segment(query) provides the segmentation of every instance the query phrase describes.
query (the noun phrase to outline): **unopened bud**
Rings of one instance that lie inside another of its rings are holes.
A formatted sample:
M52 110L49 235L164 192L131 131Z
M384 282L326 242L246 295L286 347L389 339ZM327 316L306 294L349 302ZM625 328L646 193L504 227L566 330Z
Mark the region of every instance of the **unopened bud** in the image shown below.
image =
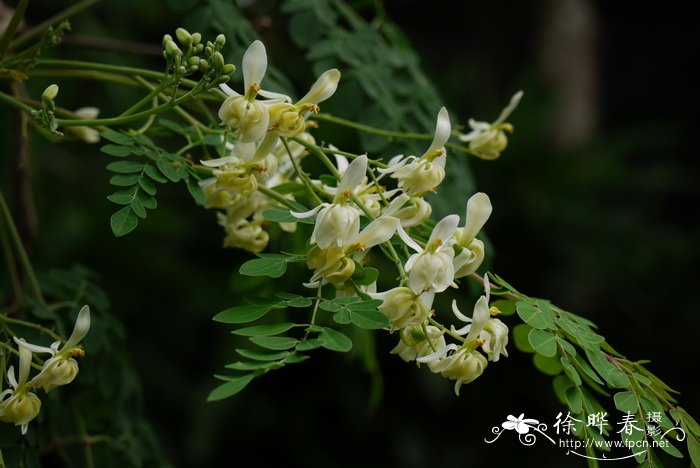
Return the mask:
M207 60L203 59L202 58L199 62L199 67L204 71L208 70L209 68L209 64Z
M194 45L198 45L201 41L202 37L200 33L197 32L192 34L192 44Z
M234 72L236 68L235 65L231 64L225 64L222 68L222 73L228 75Z
M188 58L188 64L192 66L196 66L199 64L200 60L200 58L196 56L195 56Z
M177 28L176 31L176 36L179 42L185 46L189 46L192 42L192 36L186 29L182 28Z
M226 41L226 37L223 34L219 34L216 38L215 40L216 44L220 47L224 47L222 46L225 45Z
M225 63L223 55L219 52L215 52L212 57L212 61L214 66L216 69L220 69L224 67Z
M166 33L163 37L162 44L164 48L167 44L167 43L172 41L173 40L171 35L167 34Z
M181 52L177 45L176 45L174 41L170 40L165 44L165 48L168 54L172 56L176 56L181 54Z
M46 88L42 95L42 100L47 101L53 101L56 97L59 91L59 87L55 84L52 84Z

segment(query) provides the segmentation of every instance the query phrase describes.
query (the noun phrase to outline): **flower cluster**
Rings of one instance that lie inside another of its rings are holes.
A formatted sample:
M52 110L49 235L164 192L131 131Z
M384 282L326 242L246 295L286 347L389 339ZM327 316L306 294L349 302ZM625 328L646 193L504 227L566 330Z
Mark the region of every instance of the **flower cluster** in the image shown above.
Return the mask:
M19 357L18 372L16 376L13 364L8 369L6 375L7 381L11 388L6 389L0 393L0 421L12 423L21 426L21 432L25 435L29 423L39 414L41 407L41 400L32 390L42 388L46 393L57 387L71 383L77 375L79 369L75 357L84 355L83 349L78 346L90 329L90 311L87 305L80 310L72 333L68 340L62 346L60 341L53 342L49 348L28 343L22 338L14 337ZM29 380L33 357L34 353L52 355L43 364L39 373Z
M293 141L282 141L279 137L297 137L312 144L315 140L306 130L306 118L310 112L319 112L318 104L332 96L336 90L340 77L340 71L333 69L324 72L312 86L308 93L293 104L290 96L262 89L261 84L267 68L267 54L262 42L254 41L243 55L242 68L244 83L244 91L242 95L225 84L219 85L227 97L219 110L218 115L224 125L233 130L234 145L226 141L227 156L217 159L202 161L203 165L212 169L212 177L201 182L206 196L206 207L224 210L218 214L219 222L226 231L224 246L241 248L253 252L261 252L267 245L269 237L264 228L263 211L269 206L271 199L257 189L275 187L289 181L300 161L306 154L304 147ZM294 222L282 227L288 230L295 230Z
M260 253L268 244L264 212L271 204L295 206L292 191L279 190L280 185L290 182L302 187L316 203L311 210L289 210L289 222L281 224L283 229L295 230L295 221L315 218L307 255L307 266L312 271L306 287L318 289L332 284L338 296L370 297L382 302L378 309L387 316L392 331L399 333L400 341L394 352L407 361L427 364L429 369L455 381L455 391L480 376L488 363L507 355L508 327L494 316L499 310L489 307L489 279L484 277L485 294L477 301L471 318L466 317L453 302L454 317L468 324L458 329L447 328L436 321L432 308L435 296L457 285L456 280L474 274L485 258L484 244L477 236L492 212L489 196L478 192L468 200L463 224L458 215L448 215L435 224L427 239L425 234L432 209L426 195L436 192L445 177L448 142L453 132L448 109L442 108L438 113L432 142L421 155L396 155L385 165L370 160L367 155L352 155L331 147L320 149L307 131L306 116L318 110L318 104L332 96L338 85L340 74L336 69L322 74L304 97L293 104L290 97L264 89L261 84L268 64L264 45L256 40L244 54L242 65L244 84L243 94L220 84L227 97L217 115L230 130L234 143L225 142L228 155L201 163L212 170L212 177L202 182L208 207L220 209L219 218L227 233L225 245ZM520 99L519 92L493 124L470 121L473 132L458 137L470 144L470 152L482 158L496 158L506 146L505 132L513 129L505 121ZM376 246L396 264L400 276L395 287L378 293L376 283L359 285L352 280ZM300 170L300 162L308 145L335 175L335 184L324 178L314 179ZM327 152L335 156L335 165L330 161Z

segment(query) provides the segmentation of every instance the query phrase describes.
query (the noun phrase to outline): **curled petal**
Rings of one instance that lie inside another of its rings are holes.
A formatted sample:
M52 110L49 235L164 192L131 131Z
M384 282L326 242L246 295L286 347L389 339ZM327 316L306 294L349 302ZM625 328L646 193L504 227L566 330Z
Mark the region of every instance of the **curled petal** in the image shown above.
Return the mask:
M237 162L240 160L234 156L229 156L225 157L207 160L200 160L200 164L204 166L214 168Z
M400 225L397 227L397 231L400 237L406 244L408 246L414 250L419 254L423 252L423 248L414 241L406 232ZM408 259L410 263L413 256ZM408 262L406 267L408 272Z
M466 341L476 339L483 329L490 316L488 300L485 296L481 296L477 301L475 305L472 320L472 326L466 338Z
M342 195L346 191L355 189L362 181L366 175L368 160L366 155L362 155L349 164L341 178L338 185L338 195Z
M399 224L399 220L396 218L387 216L383 216L373 221L362 230L353 242L354 243L363 244L366 248L370 248L387 241L392 238Z
M285 94L273 92L261 89L258 93L261 96L266 98L267 100L262 102L266 105L274 104L287 102L287 103L291 102L291 98Z
M341 75L339 70L335 69L331 69L323 73L312 86L307 94L298 101L297 105L309 103L310 104L317 104L330 98L336 91Z
M236 97L241 95L240 94L231 88L231 87L224 83L220 84L219 85L220 89L228 96L232 96Z
M492 212L492 205L487 194L480 192L473 195L468 201L466 215L465 226L460 236L465 245L469 243L478 233L482 229Z
M90 311L89 306L85 305L81 309L78 315L72 334L66 342L63 348L65 350L69 350L71 349L81 342L88 332L90 327Z
M18 346L19 356L19 362L18 379L17 383L19 387L25 384L29 375L31 365L32 357L32 352L27 348L23 346ZM22 338L21 341L25 341Z
M322 203L311 210L304 212L298 212L290 211L291 215L298 219L302 219L311 217L317 214L320 210L329 206L329 204L327 203Z
M457 228L459 221L459 215L448 215L435 225L428 242L428 245L431 245L438 241L444 246L451 237L452 237Z
M32 344L27 342L21 338L14 337L14 340L19 347L25 347L31 352L39 354L42 353L55 354L56 352L55 347L45 347Z
M497 119L494 123L495 126L505 121L515 109L518 105L523 95L523 91L518 91L513 96L507 107L503 109L501 113Z
M426 154L430 154L439 149L444 147L451 135L451 125L448 112L446 108L442 107L438 115L437 120L434 138L429 148L426 152Z
M266 71L267 65L267 58L265 46L260 40L255 40L248 48L244 54L242 61L242 67L244 78L245 94L248 94L250 86L253 84L260 84Z

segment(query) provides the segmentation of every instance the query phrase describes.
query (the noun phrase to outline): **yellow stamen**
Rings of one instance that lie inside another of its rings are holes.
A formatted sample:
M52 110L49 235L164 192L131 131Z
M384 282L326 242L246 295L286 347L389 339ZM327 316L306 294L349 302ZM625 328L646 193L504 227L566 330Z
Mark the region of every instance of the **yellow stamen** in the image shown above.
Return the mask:
M501 312L496 306L492 306L489 310L490 315L492 316L496 316L500 314L501 314Z
M85 352L83 348L81 348L75 347L77 348L72 348L69 352L70 356L73 357L83 357L85 354Z

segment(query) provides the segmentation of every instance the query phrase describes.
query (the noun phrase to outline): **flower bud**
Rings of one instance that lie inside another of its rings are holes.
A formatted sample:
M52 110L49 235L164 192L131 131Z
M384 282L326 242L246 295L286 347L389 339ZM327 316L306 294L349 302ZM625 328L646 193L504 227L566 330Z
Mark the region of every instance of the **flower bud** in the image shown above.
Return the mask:
M235 65L231 64L225 64L222 68L222 70L221 70L223 74L229 75L234 72L236 68Z
M201 42L202 37L200 33L197 32L192 34L192 44L196 46Z
M189 46L192 42L192 36L186 29L182 28L177 28L176 31L176 36L179 42L185 46Z
M183 53L181 51L173 40L171 39L165 43L165 49L168 54L173 57L176 56L180 55Z
M398 287L384 293L374 295L374 298L383 299L383 303L377 309L384 313L389 319L393 328L401 329L410 326L418 325L428 318L430 312L429 308L419 295L413 292L410 288L404 287Z
M223 55L219 52L218 51L213 54L212 59L213 64L216 69L221 69L224 67L225 63Z
M52 85L48 86L42 94L42 100L46 102L51 101L52 101L56 98L59 91L59 87L55 84L50 84Z
M226 38L225 35L222 34L218 34L215 40L216 44L220 47L222 47L224 46L226 42Z

